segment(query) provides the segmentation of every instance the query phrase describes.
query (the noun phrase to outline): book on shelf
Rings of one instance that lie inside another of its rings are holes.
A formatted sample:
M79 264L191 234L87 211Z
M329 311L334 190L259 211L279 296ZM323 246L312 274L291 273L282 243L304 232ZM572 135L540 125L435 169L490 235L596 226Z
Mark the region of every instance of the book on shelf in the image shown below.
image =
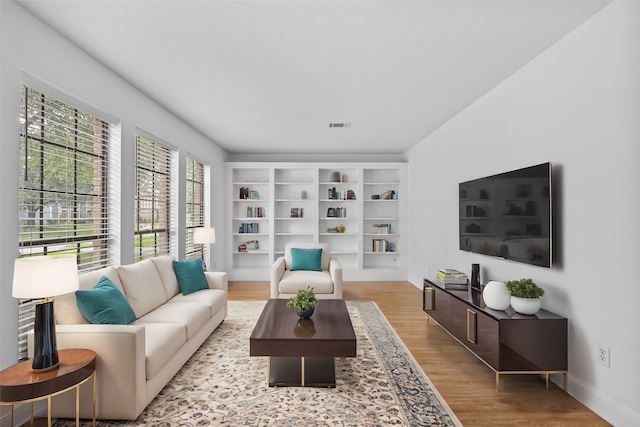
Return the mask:
M248 240L245 244L247 252L248 251L255 251L259 250L259 241L257 240Z
M436 279L445 289L452 290L467 290L468 288L468 283L449 283L445 282L440 279Z
M263 207L254 207L248 206L247 209L247 217L250 218L256 217L259 218L265 217L265 211Z
M448 284L455 285L467 285L468 281L468 276L464 273L454 269L448 269L439 269L437 275L437 279L442 283L446 285Z
M303 218L304 216L304 212L303 208L291 208L290 213L290 218Z
M241 234L258 234L259 232L259 223L246 223L242 222L240 226L238 232Z
M372 251L375 252L389 252L389 242L385 239L372 239Z
M373 224L373 233L376 234L391 234L391 224Z

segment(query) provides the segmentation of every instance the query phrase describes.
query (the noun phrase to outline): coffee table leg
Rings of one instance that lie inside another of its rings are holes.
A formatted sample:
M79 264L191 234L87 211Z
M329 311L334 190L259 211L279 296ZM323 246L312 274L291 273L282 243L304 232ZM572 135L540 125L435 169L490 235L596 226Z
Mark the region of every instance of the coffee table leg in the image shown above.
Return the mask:
M292 386L315 387L335 387L335 358L331 357L270 357L269 364L268 386Z

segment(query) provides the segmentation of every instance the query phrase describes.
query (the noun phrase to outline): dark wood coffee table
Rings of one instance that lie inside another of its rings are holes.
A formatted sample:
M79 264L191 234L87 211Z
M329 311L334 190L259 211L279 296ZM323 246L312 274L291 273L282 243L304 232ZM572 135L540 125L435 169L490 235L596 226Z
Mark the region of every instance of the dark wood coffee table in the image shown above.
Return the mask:
M344 300L322 300L315 308L314 314L308 319L300 319L293 308L287 308L287 299L269 299L250 337L250 356L269 356L269 366L267 376L268 386L292 386L335 387L335 357L356 357L356 336Z

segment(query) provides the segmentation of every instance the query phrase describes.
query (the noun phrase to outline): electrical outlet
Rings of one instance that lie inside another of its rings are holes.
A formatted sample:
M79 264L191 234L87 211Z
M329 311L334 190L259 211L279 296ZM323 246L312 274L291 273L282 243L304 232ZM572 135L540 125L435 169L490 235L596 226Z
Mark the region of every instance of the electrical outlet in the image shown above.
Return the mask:
M597 361L607 367L610 367L610 348L604 346L599 343L597 343Z

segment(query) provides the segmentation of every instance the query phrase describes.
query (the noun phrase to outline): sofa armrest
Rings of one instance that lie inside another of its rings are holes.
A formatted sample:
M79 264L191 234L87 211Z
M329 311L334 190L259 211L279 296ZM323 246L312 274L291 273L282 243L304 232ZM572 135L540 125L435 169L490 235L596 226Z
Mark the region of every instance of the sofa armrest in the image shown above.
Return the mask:
M206 271L205 276L207 280L209 288L212 289L219 289L224 291L228 293L228 276L226 272L214 272Z
M137 415L146 405L145 338L144 326L134 325L70 324L72 325L56 325L57 349L82 348L96 351L97 393L97 406L98 418L135 419ZM75 405L74 393L66 393L58 397L59 401L54 405L56 417L74 417ZM30 358L33 351L33 336L28 336ZM83 411L83 418L87 413Z
M331 279L333 283L334 289L334 294L336 299L342 299L343 292L342 279L342 268L340 262L335 258L331 258L329 265L329 271Z
M279 283L283 276L285 271L285 261L284 257L278 257L275 261L271 268L270 289L270 298L274 299L279 297Z

